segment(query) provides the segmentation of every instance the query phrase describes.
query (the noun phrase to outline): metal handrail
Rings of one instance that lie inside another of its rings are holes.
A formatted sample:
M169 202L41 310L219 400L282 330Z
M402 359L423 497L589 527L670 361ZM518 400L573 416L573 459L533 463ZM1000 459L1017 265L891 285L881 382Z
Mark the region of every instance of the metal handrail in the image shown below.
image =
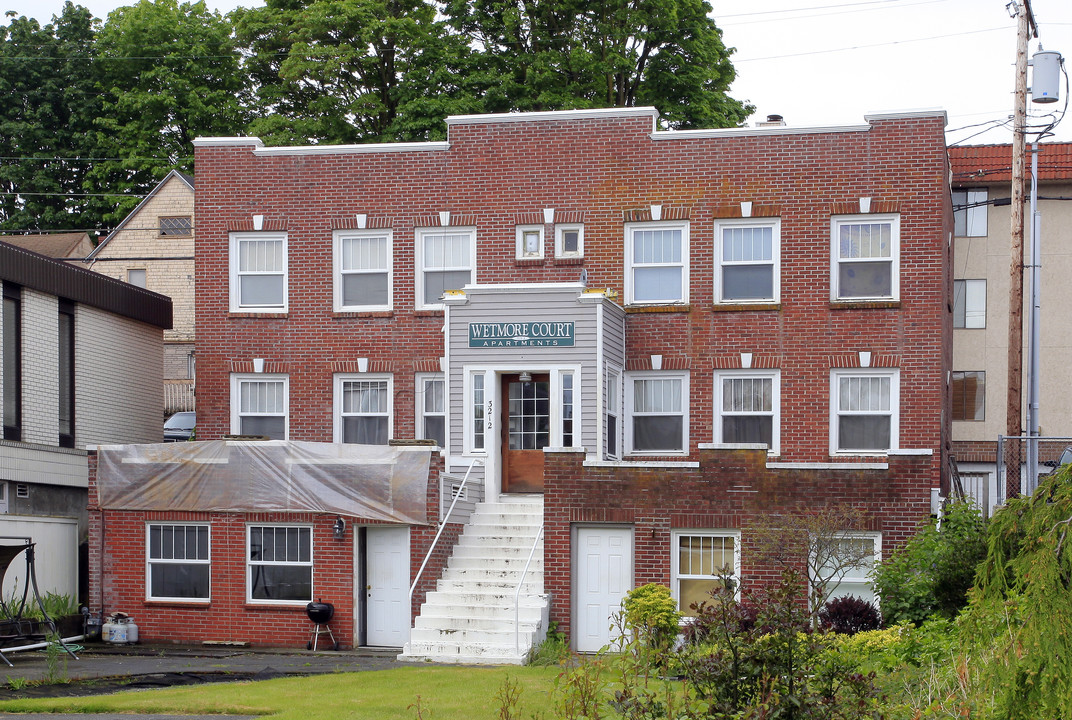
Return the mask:
M522 586L524 582L537 546L541 539L544 531L542 523L530 551L528 558L515 592L515 616L514 620L515 636L515 654L519 654L519 599Z
M434 539L421 565L409 590L409 603L412 608L412 600L415 589L431 556L434 551L459 498L460 498L467 482L474 467L478 464L484 466L484 461L478 458L473 458L461 484L440 524Z

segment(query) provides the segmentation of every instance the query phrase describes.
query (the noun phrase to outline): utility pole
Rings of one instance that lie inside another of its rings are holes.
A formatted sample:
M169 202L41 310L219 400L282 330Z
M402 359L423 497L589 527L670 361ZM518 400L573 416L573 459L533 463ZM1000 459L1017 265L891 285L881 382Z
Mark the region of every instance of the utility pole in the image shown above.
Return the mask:
M1008 336L1007 399L1007 420L1006 435L1013 438L1022 436L1023 328L1024 236L1024 219L1027 76L1027 56L1029 33L1033 30L1037 33L1029 0L1022 0L1023 5L1013 2L1017 12L1017 41L1014 120L1012 145L1010 225L1010 296ZM1005 465L1005 498L1014 498L1020 495L1020 460L1018 452L1014 458L1006 452Z

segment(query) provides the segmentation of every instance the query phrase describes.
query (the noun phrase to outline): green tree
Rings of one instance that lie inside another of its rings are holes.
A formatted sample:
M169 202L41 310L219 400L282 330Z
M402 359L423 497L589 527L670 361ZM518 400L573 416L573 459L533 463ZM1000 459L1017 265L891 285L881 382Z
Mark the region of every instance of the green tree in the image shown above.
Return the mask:
M87 9L67 1L60 16L42 27L37 20L8 13L9 25L0 28L0 110L0 230L37 230L97 227L107 199L86 195L85 181L94 151L92 125L101 108L95 91L96 68L90 60L97 22Z
M248 79L240 64L241 57L233 41L231 24L217 12L208 10L204 2L178 4L177 0L143 0L112 12L98 35L97 50L101 76L99 85L105 109L97 119L97 147L104 159L95 165L90 178L98 186L131 195L129 199L119 203L106 219L119 220L171 169L192 170L192 140L199 135L224 136L240 134L247 125L249 109Z
M653 105L659 110L663 127L678 129L735 126L744 120L754 108L726 95L735 73L729 58L732 50L725 47L706 0L555 0L533 1L509 0L448 0L444 10L455 30L465 37L475 50L468 67L474 82L482 83L482 110L490 112L510 110L552 110L622 106Z
M874 586L880 600L884 624L889 625L911 622L920 625L931 615L937 614L952 620L967 603L967 594L973 583L978 566L986 556L986 525L976 505L969 501L958 501L947 505L940 525L933 522L924 527L901 548L879 563L874 572Z
M1013 499L991 519L987 537L987 556L979 570L975 587L970 594L970 607L959 620L974 673L983 690L978 694L994 704L994 716L1011 720L1027 720L1037 718L1072 718L1072 578L1072 466L1065 466L1053 477L1041 484L1031 497Z
M400 141L435 139L445 135L444 116L477 109L459 90L458 63L467 50L457 38L449 37L432 4L422 0L269 0L264 7L234 11L237 36L249 55L248 66L257 86L260 114L251 124L250 131L272 144L319 142L342 143Z

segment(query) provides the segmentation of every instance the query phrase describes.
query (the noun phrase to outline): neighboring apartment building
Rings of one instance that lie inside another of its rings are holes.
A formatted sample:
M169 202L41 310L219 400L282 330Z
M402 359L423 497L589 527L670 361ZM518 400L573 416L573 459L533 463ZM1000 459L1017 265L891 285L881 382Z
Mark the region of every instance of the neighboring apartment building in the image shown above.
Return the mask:
M955 210L953 402L952 449L965 490L975 496L988 512L1005 496L1004 482L998 477L997 438L1007 434L1008 356L1010 292L1010 211L1012 150L1010 145L953 146L949 150L953 177L953 202ZM1064 448L1072 444L1072 395L1067 390L1072 382L1072 332L1068 312L1071 296L1068 279L1072 274L1072 143L1042 143L1038 157L1038 208L1041 214L1040 433L1046 439L1039 448L1044 473L1050 470ZM1029 286L1025 274L1024 293L1023 409L1021 415L1026 430ZM1025 264L1031 265L1029 237L1030 210L1025 193ZM1012 441L1007 449L1013 468L1022 461L1022 443ZM1031 166L1029 145L1027 168Z
M79 556L85 552L87 533L87 447L102 443L159 443L158 425L162 409L160 368L163 329L170 327L171 307L168 299L0 241L0 279L4 306L0 319L0 392L2 396L3 435L0 441L0 537L31 537L37 544L37 574L41 590L85 598L79 591ZM22 571L8 574L3 597L9 597L16 574L20 590L26 586Z
M580 651L594 651L609 641L609 619L630 587L653 581L668 584L684 611L715 585L714 571L727 569L748 591L771 581L779 571L757 557L749 527L774 515L849 504L867 513L861 526L844 528L846 542L867 546L875 558L902 544L937 507L947 429L951 333L949 247L952 223L942 111L881 115L844 127L659 131L653 108L449 117L447 142L269 148L253 137L197 140L198 436L260 435L296 443L386 443L391 439L432 439L443 449L428 478L427 524L369 520L370 514L341 516L343 534L332 536L333 512L286 514L281 503L228 513L191 502L148 512L137 502L101 501L103 523L126 538L121 549L105 548L102 603L137 615L143 638L305 644L304 604L320 597L336 604L335 630L344 645L404 646L407 658L518 660L549 617ZM163 561L151 537L166 532L204 541L181 564L211 573L211 581L161 594L146 584L145 565ZM270 561L304 582L264 595L262 565ZM843 578L838 591L869 595L866 564ZM230 463L250 442L220 443ZM102 467L99 486L110 494L117 477ZM444 536L421 572L440 519ZM271 560L263 555L266 533L276 540ZM515 640L515 595L522 631ZM445 516L452 497L464 509Z
M164 410L166 414L195 408L194 260L194 177L172 170L153 190L88 256L88 267L95 271L170 297L173 303L174 323L164 334Z

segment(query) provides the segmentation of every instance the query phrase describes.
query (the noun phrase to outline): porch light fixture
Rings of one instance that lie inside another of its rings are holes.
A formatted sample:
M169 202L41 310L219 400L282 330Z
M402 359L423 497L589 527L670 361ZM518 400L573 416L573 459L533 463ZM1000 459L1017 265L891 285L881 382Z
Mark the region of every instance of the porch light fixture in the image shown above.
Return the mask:
M532 376L530 372L526 371L522 371L519 376L519 380L524 383L528 383L532 381Z
M345 533L346 523L339 515L334 522L332 528L334 540L345 540Z

